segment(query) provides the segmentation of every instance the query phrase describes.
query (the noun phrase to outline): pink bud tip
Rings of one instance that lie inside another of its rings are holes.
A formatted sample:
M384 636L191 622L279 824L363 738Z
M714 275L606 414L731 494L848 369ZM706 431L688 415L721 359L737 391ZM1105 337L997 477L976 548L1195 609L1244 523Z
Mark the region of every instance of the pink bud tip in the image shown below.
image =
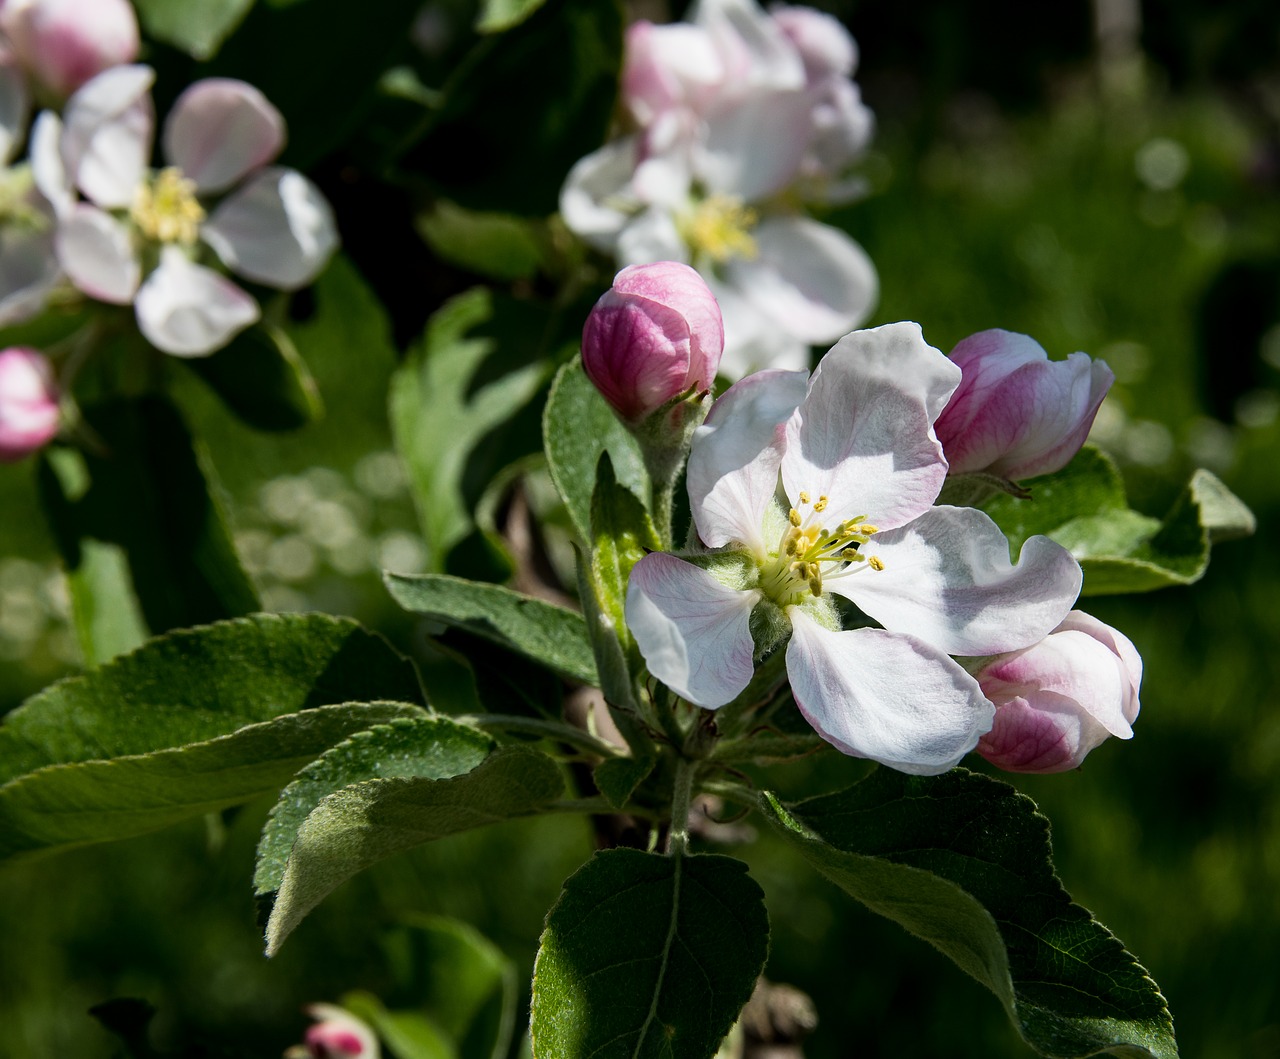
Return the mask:
M7 0L0 9L0 29L9 40L18 59L31 75L57 96L65 98L90 79L108 68L134 61L139 51L139 29L132 5L126 0Z
M57 434L59 427L59 393L52 368L46 357L34 349L14 347L0 350L0 462L17 460L43 447Z

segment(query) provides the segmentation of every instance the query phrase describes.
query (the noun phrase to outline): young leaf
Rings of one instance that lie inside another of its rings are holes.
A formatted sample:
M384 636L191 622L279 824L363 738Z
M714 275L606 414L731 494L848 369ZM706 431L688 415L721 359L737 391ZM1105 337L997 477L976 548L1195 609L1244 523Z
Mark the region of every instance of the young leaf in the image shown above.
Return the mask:
M539 811L561 796L565 785L558 766L550 757L532 750L515 747L497 750L471 772L448 779L408 778L370 780L347 787L323 799L302 824L289 856L266 931L267 954L272 956L300 921L333 889L365 868L390 855L448 835Z
M617 481L609 453L604 451L600 457L591 507L592 573L600 605L614 623L625 647L632 642L626 624L624 611L627 585L631 570L648 552L662 549L656 530L641 501L628 489Z
M121 839L153 831L194 815L218 811L276 789L311 759L335 743L368 726L422 712L420 707L394 703L350 703L314 708L249 725L214 739L150 753L43 767L0 786L0 859L19 854Z
M136 0L139 19L149 36L180 49L198 60L208 60L233 31L253 5L254 0Z
M1251 534L1256 526L1252 512L1218 479L1206 470L1197 470L1163 521L1129 509L1120 473L1111 459L1097 448L1085 447L1065 469L1027 482L1031 499L998 496L983 508L1008 535L1014 552L1032 534L1045 534L1069 549L1080 562L1085 575L1082 596L1136 592L1192 583L1207 570L1211 543Z
M534 221L506 214L466 210L443 198L436 202L430 211L419 218L416 227L437 255L452 264L485 277L508 282L519 279L532 279L537 273L543 258L543 245Z
M1008 785L958 768L940 776L909 776L881 767L851 789L788 806L766 792L761 811L777 830L825 875L870 908L938 948L1000 999L1025 1041L1041 1055L1062 1059L1107 1053L1175 1059L1177 1052L1170 1015L1157 986L1120 941L1071 899L1052 870L1048 823L1031 801Z
M212 470L173 407L158 398L119 399L84 408L87 427L102 443L94 452L52 449L41 464L39 482L42 501L69 576L76 626L87 661L104 662L120 646L136 647L111 620L109 609L122 605L125 616L140 613L148 628L156 633L242 615L260 608L255 590L239 563L225 523ZM136 605L119 578L120 559L126 559ZM95 590L108 593L106 601L93 598Z
M383 578L394 600L406 610L476 634L546 666L568 678L593 686L597 683L594 661L583 618L577 613L506 588L439 574L408 576L387 573Z
M434 571L443 571L449 551L474 530L472 511L486 484L501 467L528 453L520 434L511 424L516 412L526 406L546 381L548 368L529 347L530 335L541 336L548 324L532 309L507 301L498 302L487 290L477 289L451 300L433 316L422 342L416 345L393 377L389 400L395 443L409 473L411 489L428 550L428 565ZM514 342L504 341L514 332L519 336Z
M648 498L651 488L638 445L584 373L578 359L560 368L552 386L543 415L543 441L550 474L583 541L592 541L592 501L596 487L596 475L602 455L608 453L616 479L634 495Z
M480 764L492 750L493 742L488 735L440 716L407 717L361 731L328 749L299 772L296 778L283 790L264 827L258 847L254 883L258 896L277 890L299 828L323 798L351 784L370 779L423 777L438 780L466 773Z
M535 1054L541 1059L660 1059L710 1059L751 994L767 956L769 927L762 892L737 859L715 855L666 857L623 848L601 851L566 881L563 892L548 916L535 966L531 1026Z
M593 779L600 792L612 808L622 809L636 788L653 770L656 764L656 758L652 756L634 757L619 757L605 759L597 765L593 773Z
M254 723L317 706L372 699L419 704L423 700L413 666L382 639L351 620L319 614L262 615L166 634L95 670L51 685L6 716L0 727L0 783L45 766L134 755L210 740Z
M251 427L266 431L290 431L306 425L322 415L323 406L316 383L289 336L282 329L264 326L251 328L239 334L226 346L210 357L184 358L179 362L203 380L235 415Z

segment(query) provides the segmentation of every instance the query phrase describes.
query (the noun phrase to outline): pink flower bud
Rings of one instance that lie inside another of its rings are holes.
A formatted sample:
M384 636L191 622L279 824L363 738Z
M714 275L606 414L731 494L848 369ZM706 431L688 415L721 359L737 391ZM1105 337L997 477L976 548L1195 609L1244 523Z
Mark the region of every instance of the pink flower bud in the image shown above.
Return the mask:
M708 388L713 384L725 342L720 308L706 283L694 269L681 263L667 261L630 266L619 271L610 290L598 300L584 327L582 347L583 366L589 378L622 418L635 422L643 419L667 402L693 387Z
M57 434L59 427L59 394L51 366L46 358L34 349L14 347L0 350L0 460L5 462L17 460L44 446Z
M962 370L962 380L934 427L949 464L950 474L987 473L1013 481L1048 473L1064 467L1083 445L1100 405L1115 377L1105 362L1091 360L1085 353L1073 353L1064 361L1050 361L1042 347L1028 336L995 329L974 334L958 343L949 356Z
M314 1004L307 1009L309 1014L318 1021L306 1031L304 1045L290 1048L285 1054L288 1059L373 1059L378 1059L380 1052L377 1037L368 1025L342 1008L327 1004Z
M982 667L975 675L984 694L997 706L992 729L978 741L977 752L998 767L1012 772L1053 773L1078 767L1089 752L1111 735L1124 739L1132 738L1132 724L1138 715L1142 660L1129 638L1084 612L1073 610L1053 632L1032 647L998 656Z
M131 62L137 57L139 46L139 29L132 5L126 0L4 0L0 13L0 30L8 39L19 60L34 78L57 96L65 98L87 81L107 68Z
M810 7L779 4L769 10L776 26L786 35L801 57L810 83L821 80L827 76L850 77L857 65L858 53L856 44L846 28L836 17Z

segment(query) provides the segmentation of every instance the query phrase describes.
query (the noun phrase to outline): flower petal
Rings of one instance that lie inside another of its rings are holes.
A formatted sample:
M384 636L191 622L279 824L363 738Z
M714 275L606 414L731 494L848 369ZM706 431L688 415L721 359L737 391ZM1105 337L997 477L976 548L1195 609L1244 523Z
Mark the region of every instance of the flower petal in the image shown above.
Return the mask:
M200 193L216 193L226 190L247 174L265 165L277 156L284 145L285 129L282 115L257 88L242 81L225 78L207 78L191 85L179 96L166 120L163 135L163 149L167 160L195 182Z
M127 208L132 204L137 188L147 172L154 122L154 110L149 92L155 73L146 65L115 66L94 77L73 94L64 111L64 129L61 146L63 162L73 183L96 204L106 209Z
M867 517L880 528L899 527L927 510L941 489L948 468L930 425L961 378L959 369L924 341L917 323L897 323L845 335L822 360L810 380L808 395L787 426L787 446L781 469L787 495L794 500L802 490L828 499L825 517L829 526L848 518Z
M625 608L626 620L651 673L683 698L711 710L730 702L745 689L753 674L753 642L749 626L750 614L760 594L728 588L702 569L666 553L653 553L642 559L631 571Z
M127 304L133 300L141 277L140 265L135 253L128 228L107 213L90 205L82 203L75 206L67 216L59 220L54 237L54 245L59 263L74 285L83 292L99 300L116 304Z
M688 250L680 236L670 212L656 207L650 207L635 215L620 232L616 241L616 256L621 265L648 264L663 261L674 261L684 264L688 263Z
M912 636L870 629L835 632L821 626L798 607L791 607L793 634L787 649L787 671L798 708L819 734L847 755L868 758L907 773L928 775L946 771L977 745L980 736L990 728L995 711L972 676L940 650Z
M688 490L694 520L703 543L714 548L738 541L762 557L766 549L761 530L764 515L776 492L784 442L783 425L804 396L807 373L772 370L756 373L731 386L714 404L703 425L695 433L687 471Z
M63 128L61 120L53 111L41 111L32 127L29 148L29 160L35 186L51 205L56 216L61 217L70 211L77 201L77 197L66 170L61 153L60 144Z
M7 326L29 318L42 311L48 296L59 280L61 273L54 251L51 232L0 227L0 326Z
M907 631L952 654L976 656L1015 650L1035 644L1060 624L1078 595L1083 580L1079 565L1064 548L1044 536L1033 536L1024 543L1016 566L1010 562L1008 541L997 525L985 514L973 508L936 507L901 529L878 534L862 551L880 557L884 570L860 567L852 577L827 580L826 586L856 603L858 607L888 629Z
M810 360L809 343L797 338L765 314L739 290L708 272L704 277L720 305L725 328L725 347L718 372L732 380L742 379L750 373L770 368L791 371L803 371L807 377Z
M726 265L726 277L779 326L807 343L832 342L866 320L878 298L878 277L866 252L842 231L805 217L777 217L764 220L751 232L759 253L754 259L738 258Z
M177 247L166 247L162 253L161 263L149 276L136 295L135 308L139 327L145 337L158 349L175 356L190 357L207 355L226 344L236 333L257 321L260 315L257 304L252 297L217 272L192 262Z
M320 190L301 174L293 170L272 167L261 170L219 205L201 231L201 236L215 250L226 265L242 277L290 291L310 283L326 265L339 241L332 211Z
M717 108L705 116L703 134L692 144L694 172L707 191L738 196L746 202L759 201L782 190L793 181L804 159L812 134L810 119L812 104L808 93L801 91L780 92L768 90L759 90Z
M559 208L567 227L598 249L611 254L622 229L627 224L631 211L621 203L635 200L629 186L639 161L639 147L637 138L632 136L613 141L581 159L571 168L561 191Z
M1083 713L1073 699L1049 692L1031 692L1026 698L1016 697L997 708L991 731L980 738L977 749L982 756L998 767L1008 771L1047 774L1075 769L1087 754L1104 742L1108 735L1107 730L1087 714Z

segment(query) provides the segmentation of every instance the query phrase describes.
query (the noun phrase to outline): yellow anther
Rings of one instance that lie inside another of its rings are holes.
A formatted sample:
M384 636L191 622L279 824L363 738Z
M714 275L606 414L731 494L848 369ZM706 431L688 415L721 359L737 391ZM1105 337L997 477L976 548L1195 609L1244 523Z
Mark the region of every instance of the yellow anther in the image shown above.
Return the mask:
M810 501L810 494L804 490L799 493L799 503L802 505L807 505Z
M790 523L793 527L799 527L802 522L802 518L797 509L793 507L790 510L788 518Z
M885 569L885 565L879 556L871 556L868 561L872 569L879 571L883 571Z
M822 581L820 573L815 573L806 580L811 593L814 597L820 597L822 594Z
M822 495L814 505L815 512L821 512L825 510L828 504L828 498L826 495Z
M197 241L200 225L207 215L195 196L196 186L194 181L183 176L181 170L175 167L169 167L159 171L151 180L138 186L131 211L131 217L144 236L158 242L191 245Z
M873 535L879 532L878 527L868 523L863 523L856 526L854 531L860 535L869 536Z
M760 219L756 211L745 206L740 197L722 194L714 194L704 199L678 222L679 233L695 253L704 253L718 263L724 263L734 258L753 259L758 255L758 246L750 233Z

